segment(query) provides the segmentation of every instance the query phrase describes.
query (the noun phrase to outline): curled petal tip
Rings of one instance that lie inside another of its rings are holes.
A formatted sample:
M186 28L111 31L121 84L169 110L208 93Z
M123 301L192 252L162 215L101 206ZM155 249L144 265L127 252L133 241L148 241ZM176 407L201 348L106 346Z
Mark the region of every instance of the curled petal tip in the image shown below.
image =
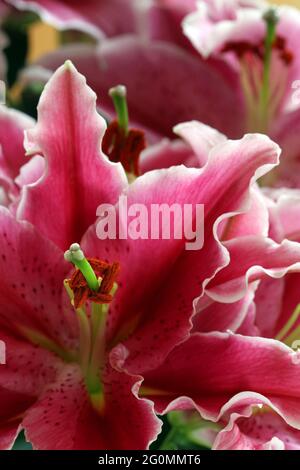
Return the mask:
M70 70L74 69L74 66L71 60L69 60L69 59L65 61L64 66L66 69Z

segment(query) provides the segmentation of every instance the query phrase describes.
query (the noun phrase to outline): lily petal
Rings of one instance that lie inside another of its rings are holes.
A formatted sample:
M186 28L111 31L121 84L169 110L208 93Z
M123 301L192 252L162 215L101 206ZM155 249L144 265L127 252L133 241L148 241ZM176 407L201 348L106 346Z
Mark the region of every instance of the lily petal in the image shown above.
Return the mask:
M198 167L199 163L197 158L193 153L190 147L180 140L178 139L172 141L168 139L163 139L156 144L151 145L142 152L140 158L140 170L142 174L155 169L166 169L172 166L183 164L188 167Z
M15 338L1 328L0 333L1 340L5 342L6 348L6 363L1 365L0 386L1 409L0 412L0 449L4 450L11 447L21 427L23 417L29 407L33 404L48 382L52 382L61 366L61 362L51 353L36 346Z
M53 76L45 88L38 107L38 125L27 134L26 148L29 153L43 155L46 161L46 171L43 178L31 185L23 188L23 193L17 213L18 218L32 223L46 236L64 250L75 240L79 241L85 231L96 219L96 209L101 202L114 203L121 191L127 185L127 178L120 164L111 163L101 152L101 142L106 126L104 121L96 112L96 96L86 85L84 77L79 74L71 63L67 62Z
M99 39L106 35L111 36L136 31L137 27L134 6L134 1L130 0L88 0L84 2L77 0L15 0L8 0L8 2L22 10L30 10L37 13L47 22L52 24L58 29L74 29L83 31Z
M239 301L232 303L227 303L217 302L205 296L197 302L196 309L196 314L193 319L193 324L194 326L193 331L202 332L221 331L225 331L229 330L235 332L240 328L245 320L253 301L255 291L252 286L248 290L247 294L241 299Z
M234 302L242 298L246 292L249 283L256 281L267 275L277 279L284 276L289 272L298 272L300 268L300 244L286 240L280 244L276 244L272 239L252 236L234 239L224 243L230 254L231 263L226 268L219 272L206 288L206 294L215 300L225 302Z
M281 416L291 426L300 430L300 418L299 405L300 395L298 382L299 378L299 364L292 360L292 350L278 341L255 337L246 337L234 334L216 333L202 334L198 333L192 336L172 351L162 366L146 373L144 383L144 395L153 400L157 411L163 413L176 409L184 409L196 407L204 419L218 421L237 405L241 411L248 409L249 405L265 405L271 408ZM227 373L220 373L221 369Z
M62 252L48 240L41 237L31 225L25 222L17 222L8 210L0 207L1 245L0 268L1 283L0 288L0 325L5 325L19 334L36 338L39 344L37 334L41 334L62 346L74 347L74 340L77 330L76 319L62 309L61 300L63 281L69 270L69 265L64 261Z
M116 371L109 367L105 373L105 396L104 409L97 412L91 405L85 389L81 372L78 366L70 365L65 367L53 385L48 387L41 399L28 412L23 422L27 437L35 449L96 450L127 449L145 449L156 437L160 430L160 422L155 416L152 410L152 405L146 400L137 398L138 383L141 379ZM66 433L66 423L68 423L68 432Z

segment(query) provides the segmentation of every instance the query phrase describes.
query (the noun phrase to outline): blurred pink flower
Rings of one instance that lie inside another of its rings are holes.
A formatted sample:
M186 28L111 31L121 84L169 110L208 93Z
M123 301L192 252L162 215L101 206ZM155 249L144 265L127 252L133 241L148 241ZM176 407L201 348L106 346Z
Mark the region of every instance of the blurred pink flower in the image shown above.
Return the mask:
M264 132L271 136L283 149L282 165L264 182L267 184L299 186L299 148L298 137L300 122L300 103L295 98L294 82L300 78L300 59L297 39L300 33L300 13L298 9L285 6L270 10L265 2L234 2L235 6L228 10L225 6L225 2L221 2L223 9L217 1L199 3L199 10L187 16L183 22L183 31L204 58L210 57L222 60L236 72L239 84L232 83L232 87L236 87L236 94L243 97L242 101L244 130ZM237 99L232 104L231 112L235 113Z
M297 39L300 33L300 11L291 7L277 8L278 22L275 26L275 36L270 47L266 45L268 34L267 20L262 20L267 8L265 2L253 1L218 2L214 0L201 2L198 10L187 15L182 24L185 34L195 47L194 51L186 42L179 26L184 14L196 7L187 3L183 9L181 2L165 1L151 5L147 11L146 39L137 34L129 36L116 37L104 41L99 49L93 46L71 45L42 59L38 64L45 68L55 69L66 58L71 58L98 94L102 96L101 109L109 115L113 115L112 105L107 95L108 89L117 83L123 83L128 88L128 99L132 122L136 125L145 128L151 141L172 135L173 124L196 119L213 127L231 138L239 138L246 132L262 132L267 134L283 148L282 164L263 181L265 185L299 186L299 153L298 136L300 107L295 98L294 82L299 79L300 67Z

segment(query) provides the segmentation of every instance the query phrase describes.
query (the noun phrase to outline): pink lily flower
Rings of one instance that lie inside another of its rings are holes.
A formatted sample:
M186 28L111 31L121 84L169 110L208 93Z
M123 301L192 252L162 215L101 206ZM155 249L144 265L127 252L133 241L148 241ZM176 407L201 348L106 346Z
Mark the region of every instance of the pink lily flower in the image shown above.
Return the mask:
M222 61L214 60L208 64L196 55L168 42L147 42L136 36L125 36L106 40L98 47L87 45L72 45L66 46L40 59L37 64L24 72L24 79L30 82L36 80L44 82L64 60L70 59L87 79L90 85L101 98L101 111L106 115L114 117L114 110L108 94L109 89L120 82L127 87L131 122L136 127L146 129L149 142L156 142L166 137L173 137L172 128L178 122L194 120L206 123L234 139L243 136L243 111L241 105L234 114L228 111L237 98L241 104L241 97L236 98L236 91L231 84L237 80L236 74ZM153 98L149 102L149 89ZM224 73L228 80L224 81Z
M39 14L43 20L52 24L58 29L78 29L99 39L126 34L139 34L148 38L174 42L190 48L189 43L181 33L181 22L186 15L196 9L196 0L89 0L84 3L78 1L62 0L5 0L20 10L32 10Z
M201 169L178 167L146 173L129 186L120 163L110 163L100 150L105 127L104 121L96 112L96 97L69 61L56 72L46 87L39 105L37 125L26 133L26 152L46 160L44 175L23 187L20 201L15 211L17 218L4 208L0 208L2 247L0 261L1 285L0 318L0 337L6 342L7 365L1 365L0 392L5 407L0 409L0 448L10 448L20 428L24 428L28 440L38 449L77 449L146 448L159 432L160 425L148 396L147 387L138 395L143 376L151 370L158 370L176 345L189 336L193 311L193 300L202 293L206 280L230 262L228 252L218 239L218 226L237 213L246 213L251 203L253 181L278 163L278 146L262 135L249 135L239 141L226 141L215 146L209 154L206 165ZM150 203L205 203L205 246L195 254L184 250L184 240L98 240L94 225L97 204L115 204L121 194L126 194L129 202ZM116 280L118 288L109 307L101 307L108 317L99 327L96 316L86 316L86 311L71 308L62 281L70 276L70 265L63 260L63 252L76 239L87 255L111 263L120 262L120 274ZM282 256L282 266L294 266L300 258L300 248L295 242L274 247L275 253ZM127 433L128 423L133 432Z

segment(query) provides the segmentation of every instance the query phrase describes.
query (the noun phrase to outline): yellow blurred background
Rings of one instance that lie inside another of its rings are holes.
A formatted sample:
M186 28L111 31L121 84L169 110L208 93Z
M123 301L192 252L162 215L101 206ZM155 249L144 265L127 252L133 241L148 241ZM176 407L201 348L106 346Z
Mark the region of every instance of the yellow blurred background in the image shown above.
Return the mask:
M289 0L285 1L279 0L274 0L271 2L269 3L278 4L286 4L295 6L300 7L300 0Z
M37 23L32 26L30 33L30 42L28 62L33 62L44 54L50 52L54 50L58 47L59 43L59 35L57 31L49 25L41 23ZM300 0L289 0L285 1L279 0L274 0L269 3L276 4L286 4L296 6L300 8Z

